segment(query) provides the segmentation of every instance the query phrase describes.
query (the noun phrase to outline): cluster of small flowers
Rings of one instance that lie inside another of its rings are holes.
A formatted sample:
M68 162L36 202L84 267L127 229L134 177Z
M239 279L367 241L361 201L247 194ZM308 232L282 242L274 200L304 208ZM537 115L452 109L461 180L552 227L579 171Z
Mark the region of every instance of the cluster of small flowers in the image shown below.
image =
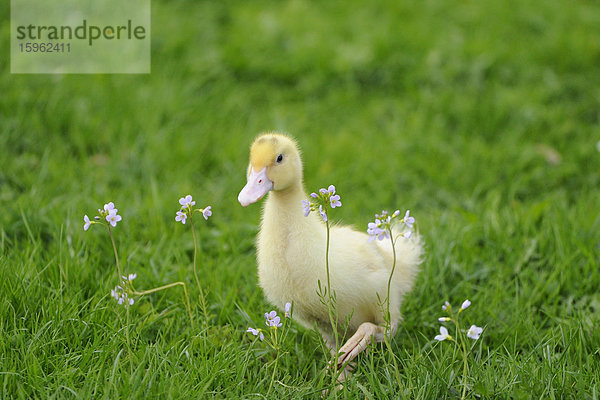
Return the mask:
M92 224L99 223L103 219L107 221L112 227L116 227L117 223L122 220L121 216L117 214L118 210L112 201L104 205L103 209L98 209L98 215L94 217L95 221L89 219L88 215L84 215L84 231L87 231Z
M369 242L373 241L376 238L381 241L390 237L389 234L391 230L392 221L396 219L400 214L400 210L397 210L390 216L386 210L382 210L381 215L377 214L375 216L375 221L368 223L367 233L369 234ZM410 210L407 210L404 217L399 221L405 224L409 229L402 234L402 236L408 239L412 234L413 225L415 222L415 218L410 216Z
M327 210L328 205L332 208L341 207L342 205L340 197L336 192L335 185L330 185L327 189L323 188L319 189L319 194L315 193L311 193L311 199L307 199L302 201L304 216L308 216L310 212L318 210L323 221L328 222Z
M273 311L264 314L265 318L265 325L271 329L276 329L282 326L281 319L277 314L277 312L273 310ZM245 331L259 337L262 342L264 338L263 330L260 328L252 328L250 327ZM285 303L285 318L291 318L291 303Z
M121 276L121 283L111 290L111 297L115 299L119 305L123 305L126 307L132 306L135 302L132 296L155 292L179 285L183 286L187 302L187 306L190 319L193 325L193 319L189 303L189 298L187 294L185 283L178 282L158 288L141 292L137 292L134 288L132 282L136 278L136 274L130 274L127 276ZM92 224L100 224L104 225L108 228L115 255L115 260L119 276L121 273L119 260L114 240L110 226L116 227L117 223L122 220L121 216L117 214L118 211L112 201L104 205L103 209L98 209L98 215L92 220L86 215L84 215L84 231L88 230ZM207 220L212 214L211 207L209 206L203 209L191 209L195 204L190 194L179 199L181 207L181 211L177 212L176 221L181 221L184 225L188 216L191 218L193 212L198 211L202 213L203 217ZM196 267L194 261L194 272ZM194 243L195 249L196 252L196 243ZM106 224L103 219L109 223Z
M118 304L123 306L128 307L134 304L134 299L128 296L128 291L131 286L132 282L137 276L135 273L127 276L122 276L122 281L121 285L117 285L115 288L111 290L111 296L116 300Z
M192 208L197 202L193 201L191 194L186 196L179 199L179 203L181 206L180 210L176 212L175 220L185 224L187 219L194 211ZM205 219L206 221L212 215L211 206L208 206L203 209L196 209L200 211Z
M452 321L456 323L453 316L451 304L447 300L443 306L442 305L442 310L447 312L451 317L441 317L437 319L441 322L447 322ZM466 334L470 339L477 340L480 336L484 329L475 325L471 325ZM447 339L453 340L453 338L448 332L447 328L443 326L440 326L440 334L435 336L435 340L439 341L443 341ZM470 306L471 302L467 299L462 304L458 312L459 314Z

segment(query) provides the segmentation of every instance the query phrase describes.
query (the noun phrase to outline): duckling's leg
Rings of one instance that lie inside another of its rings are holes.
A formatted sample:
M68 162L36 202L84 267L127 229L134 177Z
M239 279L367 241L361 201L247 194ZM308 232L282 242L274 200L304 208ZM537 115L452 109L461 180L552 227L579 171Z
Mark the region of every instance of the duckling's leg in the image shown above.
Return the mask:
M383 342L385 338L385 327L368 322L365 322L360 325L356 332L339 350L338 367L347 364L357 357L358 354L365 350L370 343L374 340L376 342ZM397 323L392 323L392 335L393 337L397 329Z

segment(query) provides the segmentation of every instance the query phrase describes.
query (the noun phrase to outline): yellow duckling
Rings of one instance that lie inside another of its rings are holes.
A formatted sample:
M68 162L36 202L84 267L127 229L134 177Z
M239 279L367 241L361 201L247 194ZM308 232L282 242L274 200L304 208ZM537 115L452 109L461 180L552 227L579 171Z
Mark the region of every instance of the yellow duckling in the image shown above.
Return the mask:
M253 143L250 150L250 161L247 173L247 183L238 196L239 203L245 207L256 202L270 192L263 210L261 227L257 242L257 254L259 283L270 302L282 309L287 301L294 304L294 318L309 329L316 325L331 350L340 352L339 366L352 360L374 339L377 343L383 341L385 333L384 320L378 297L385 299L387 295L387 285L393 262L392 248L389 240L369 242L367 234L348 227L331 226L329 260L331 289L336 294L338 319L341 323L349 318L348 332L352 335L342 347L337 349L326 306L322 304L317 293L319 280L322 284L327 282L325 260L326 244L326 226L316 212L304 217L302 201L308 198L303 188L303 169L299 150L294 140L282 134L268 133L259 136ZM423 249L419 237L414 235L410 238L396 241L397 262L391 285L390 300L391 325L393 335L401 318L400 308L404 295L412 289Z

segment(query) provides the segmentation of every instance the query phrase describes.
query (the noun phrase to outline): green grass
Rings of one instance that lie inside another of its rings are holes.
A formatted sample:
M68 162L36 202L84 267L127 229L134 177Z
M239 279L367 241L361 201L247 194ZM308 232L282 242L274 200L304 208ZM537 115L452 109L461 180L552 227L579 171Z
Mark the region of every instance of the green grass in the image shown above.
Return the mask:
M243 331L262 322L262 313L271 309L257 284L254 242L261 206L241 208L235 199L245 180L248 146L256 133L276 129L294 134L303 151L307 189L335 183L344 205L334 218L362 229L380 209L410 208L427 245L426 256L415 289L403 305L404 322L393 342L407 398L454 398L460 394L461 360L446 343L434 343L443 301L473 300L465 320L487 328L472 350L469 398L599 398L600 389L600 154L595 147L600 138L600 5L593 1L388 1L367 8L360 2L210 2L153 0L151 75L11 75L9 71L9 8L0 9L0 171L0 398L318 398L327 361L316 334L292 324L271 392L267 395L274 357ZM178 198L190 192L201 207L211 203L215 215L199 225L200 279L208 294L211 318L208 329L191 329L179 289L141 298L130 311L131 348L126 342L126 313L108 296L116 276L111 244L102 228L83 232L83 216L114 200L124 219L114 231L125 272L137 272L136 287L145 289L180 280L190 283L195 318L201 319L191 266L193 247L189 227L174 222ZM390 361L377 351L361 357L353 380L332 398L399 398Z

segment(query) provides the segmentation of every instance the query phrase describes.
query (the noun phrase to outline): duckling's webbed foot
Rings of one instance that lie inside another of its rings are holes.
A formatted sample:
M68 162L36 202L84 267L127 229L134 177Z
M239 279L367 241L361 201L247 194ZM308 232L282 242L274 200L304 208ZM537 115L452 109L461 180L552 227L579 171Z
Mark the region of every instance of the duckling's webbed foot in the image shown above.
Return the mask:
M356 358L358 354L367 349L367 347L373 340L376 342L383 342L385 337L385 327L376 325L369 322L365 322L360 325L356 332L339 350L338 367L347 364ZM392 331L395 332L395 323Z

